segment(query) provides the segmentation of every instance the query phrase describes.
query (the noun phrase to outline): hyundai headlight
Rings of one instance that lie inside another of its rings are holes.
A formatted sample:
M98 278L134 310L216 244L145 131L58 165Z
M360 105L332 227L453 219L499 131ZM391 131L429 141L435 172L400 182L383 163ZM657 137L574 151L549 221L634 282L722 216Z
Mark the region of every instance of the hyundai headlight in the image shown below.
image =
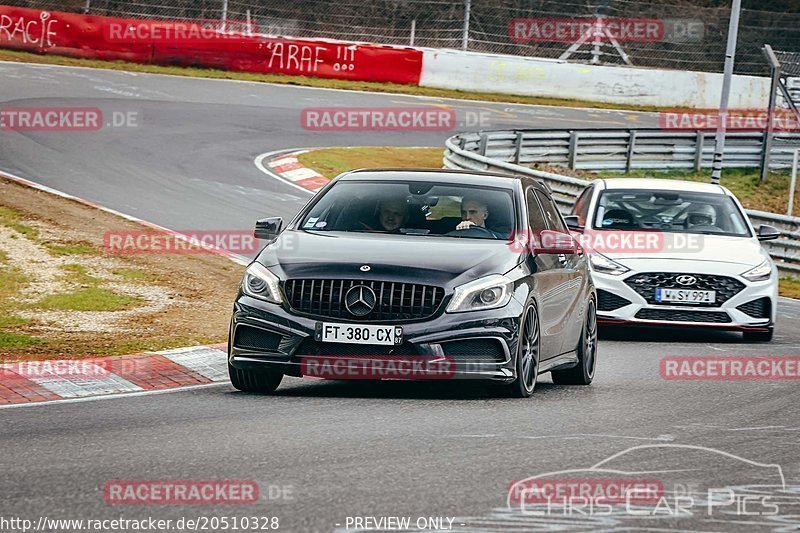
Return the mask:
M741 274L744 278L750 281L762 281L766 280L770 278L772 273L772 266L769 260L765 260L765 261L753 268Z
M590 255L591 266L594 270L600 273L612 275L621 275L631 270L626 267L615 261L614 261L603 255L598 253L594 253Z
M513 290L513 281L504 275L495 274L467 283L456 288L453 297L445 312L452 313L485 310L503 307L510 301Z
M262 265L254 261L245 271L242 281L242 289L243 293L249 296L269 302L279 304L283 302L279 287L279 278Z

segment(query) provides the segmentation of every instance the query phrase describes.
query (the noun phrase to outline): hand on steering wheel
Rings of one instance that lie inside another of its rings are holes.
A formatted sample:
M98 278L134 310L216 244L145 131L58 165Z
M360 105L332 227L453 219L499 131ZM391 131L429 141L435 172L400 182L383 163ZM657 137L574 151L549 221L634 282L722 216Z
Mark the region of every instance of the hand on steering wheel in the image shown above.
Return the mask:
M456 226L456 230L479 230L484 232L492 236L492 237L496 237L494 233L490 230L482 226L479 226L470 221L463 221Z
M469 229L470 227L474 227L475 225L473 222L469 221L462 221L457 225L455 229L458 230Z

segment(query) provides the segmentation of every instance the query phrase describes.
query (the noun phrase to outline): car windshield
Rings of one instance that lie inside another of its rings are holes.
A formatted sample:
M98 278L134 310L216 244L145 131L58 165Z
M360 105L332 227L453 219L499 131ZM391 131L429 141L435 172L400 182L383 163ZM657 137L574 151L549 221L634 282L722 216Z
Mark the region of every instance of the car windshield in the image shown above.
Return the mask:
M316 203L302 220L299 227L305 230L328 232L360 232L404 235L441 236L457 238L508 239L515 227L516 219L511 189L458 185L430 182L339 181Z
M653 230L682 233L715 234L733 236L750 237L750 231L742 213L732 198L723 194L666 190L606 190L600 196L594 218L594 228L604 230Z

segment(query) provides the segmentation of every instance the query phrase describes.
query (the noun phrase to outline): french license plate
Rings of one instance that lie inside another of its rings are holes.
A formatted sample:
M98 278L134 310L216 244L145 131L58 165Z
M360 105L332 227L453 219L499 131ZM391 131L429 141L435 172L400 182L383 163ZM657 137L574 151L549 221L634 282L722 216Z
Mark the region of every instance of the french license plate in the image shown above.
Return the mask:
M715 303L715 291L685 289L663 288L656 288L655 299L658 302L691 303L691 304L702 303Z
M365 325L333 323L325 323L320 322L316 324L316 341L326 342L360 344L387 345L398 345L402 343L402 336L403 332L402 327L394 326Z

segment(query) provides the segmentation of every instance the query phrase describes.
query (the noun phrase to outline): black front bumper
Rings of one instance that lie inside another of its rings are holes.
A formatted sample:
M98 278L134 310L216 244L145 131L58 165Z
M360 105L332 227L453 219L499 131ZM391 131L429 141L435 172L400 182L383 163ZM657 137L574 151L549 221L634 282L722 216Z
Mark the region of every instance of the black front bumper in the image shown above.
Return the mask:
M508 382L515 380L514 355L517 351L517 342L522 305L513 298L505 307L493 310L451 314L441 312L426 321L393 324L403 327L403 343L395 348L364 345L321 344L315 340L315 330L318 322L355 323L339 319L311 318L294 315L281 306L269 303L241 294L235 302L229 337L229 362L234 368L245 369L273 368L291 376L303 376L303 358L317 356L334 359L339 358L383 357L433 360L447 358L453 371L441 378L474 379L486 379Z

